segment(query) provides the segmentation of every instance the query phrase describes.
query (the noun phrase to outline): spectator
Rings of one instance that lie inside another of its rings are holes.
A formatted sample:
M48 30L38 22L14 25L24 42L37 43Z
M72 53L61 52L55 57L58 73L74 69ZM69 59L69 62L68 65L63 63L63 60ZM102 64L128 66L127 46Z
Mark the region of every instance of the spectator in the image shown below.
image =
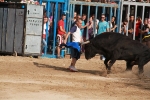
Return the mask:
M139 16L136 20L136 27L135 36L135 40L139 41L140 39L140 31L139 31L141 28L141 23L142 23L140 18Z
M109 21L110 27L110 32L114 32L117 27L116 23L115 22L115 16L112 16L112 18L110 22Z
M104 32L109 32L109 26L108 22L105 21L105 15L103 13L101 16L101 21L99 21L98 28L98 34L96 35L102 34ZM100 59L105 60L105 58L102 54L100 58Z
M64 26L64 20L66 19L66 15L64 14L62 14L61 18L58 22L58 26L57 29L58 27L57 36L57 43L58 41L57 46L57 58L62 58L60 55L60 44L62 43L66 36L66 32Z
M143 37L143 41L142 41L144 45L147 45L150 49L150 27L148 25L148 20L150 24L150 19L147 19L147 17L144 21L144 25L143 25L141 33L142 33L144 38Z
M77 18L77 12L74 12L74 17L73 22L75 22Z
M92 16L93 22L93 28L95 28L95 33L93 34L97 34L97 28L96 27L98 26L99 20L95 18L95 17L94 13Z
M101 16L101 21L99 21L98 28L98 34L102 34L104 32L109 32L109 26L108 22L105 21L105 15L103 13Z
M93 30L93 20L91 16L89 19L88 31L88 35L89 39L92 39L94 37Z
M128 20L126 19L125 19L122 24L121 29L122 34L126 35L127 29Z
M84 37L84 32L85 28L90 24L87 23L85 24L86 15L84 13L82 16L82 22L81 31L81 35L83 39L84 42L86 39L85 35ZM83 53L84 51L84 46L81 46L82 50Z
M147 35L148 35L149 28L148 27L148 19L146 17L144 20L144 24L141 31L142 37L142 38Z
M133 37L134 25L134 15L130 15L130 17L128 25L128 35L131 39Z
M65 39L64 43L66 43L67 39L70 34L72 34L72 36L73 42L77 43L79 45L82 41L81 31L80 28L82 24L82 19L77 19L76 24L71 28L70 33L69 31ZM70 70L75 72L79 71L75 68L76 61L80 58L80 52L76 49L72 48L71 51L71 55L72 59L71 63L69 67Z
M46 23L48 22L48 18L46 17L44 17L44 21L43 34L42 36L43 40L43 46L44 44L43 48L44 50L44 46L45 48L47 46L46 37Z

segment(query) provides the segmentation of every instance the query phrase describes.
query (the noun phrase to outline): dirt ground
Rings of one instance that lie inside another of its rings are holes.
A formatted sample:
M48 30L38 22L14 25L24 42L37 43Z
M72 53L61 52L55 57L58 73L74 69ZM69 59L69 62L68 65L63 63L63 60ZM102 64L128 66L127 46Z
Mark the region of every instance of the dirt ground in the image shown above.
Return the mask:
M138 74L138 70L137 66L134 66L132 71L128 72L125 71L125 61L118 61L113 65L111 74L107 75L103 61L99 60L99 57L96 57L88 61L82 58L78 61L76 66L79 72L70 72L68 69L71 59L68 58L62 59L34 58L24 57L2 56L0 56L0 100L150 100L150 63L144 66L144 74L148 78L139 78Z

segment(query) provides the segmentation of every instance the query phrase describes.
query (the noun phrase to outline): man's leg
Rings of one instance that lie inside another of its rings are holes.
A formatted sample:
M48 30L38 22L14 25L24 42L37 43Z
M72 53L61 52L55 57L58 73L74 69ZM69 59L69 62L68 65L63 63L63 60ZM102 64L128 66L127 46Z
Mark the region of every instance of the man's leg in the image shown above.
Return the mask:
M71 66L75 66L77 60L75 59L77 58L72 58L71 65Z
M76 58L72 58L71 65L70 63L69 69L72 71L77 72L78 71L75 67L75 66L77 59Z
M76 61L80 58L80 53L75 49L71 48L71 55L72 59L71 63L69 67L70 70L75 72L79 71L75 68Z
M58 41L57 48L57 58L61 58L60 53L60 49L61 51L60 45L62 42L62 36L61 35L57 35L57 43Z

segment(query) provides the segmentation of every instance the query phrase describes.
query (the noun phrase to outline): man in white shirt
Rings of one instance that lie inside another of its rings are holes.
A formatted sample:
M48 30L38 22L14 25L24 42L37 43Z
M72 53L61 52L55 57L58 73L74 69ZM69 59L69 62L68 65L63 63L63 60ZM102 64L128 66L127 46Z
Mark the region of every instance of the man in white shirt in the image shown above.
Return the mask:
M79 47L80 45L80 44L83 40L81 34L81 30L80 29L82 25L82 19L77 19L76 24L71 28L70 33L69 31L65 39L64 43L66 44L66 42L70 34L72 34L72 42L74 42L78 44ZM79 71L75 68L76 61L80 58L80 53L81 55L80 51L76 50L78 49L72 48L71 49L71 54L72 60L70 65L69 68L71 71L75 72Z

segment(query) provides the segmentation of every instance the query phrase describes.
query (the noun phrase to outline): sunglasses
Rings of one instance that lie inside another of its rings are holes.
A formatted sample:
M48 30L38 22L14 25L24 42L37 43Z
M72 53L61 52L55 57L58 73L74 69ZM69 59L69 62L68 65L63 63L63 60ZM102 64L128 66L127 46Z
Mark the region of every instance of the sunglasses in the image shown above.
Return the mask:
M102 17L100 18L104 18L106 17Z

